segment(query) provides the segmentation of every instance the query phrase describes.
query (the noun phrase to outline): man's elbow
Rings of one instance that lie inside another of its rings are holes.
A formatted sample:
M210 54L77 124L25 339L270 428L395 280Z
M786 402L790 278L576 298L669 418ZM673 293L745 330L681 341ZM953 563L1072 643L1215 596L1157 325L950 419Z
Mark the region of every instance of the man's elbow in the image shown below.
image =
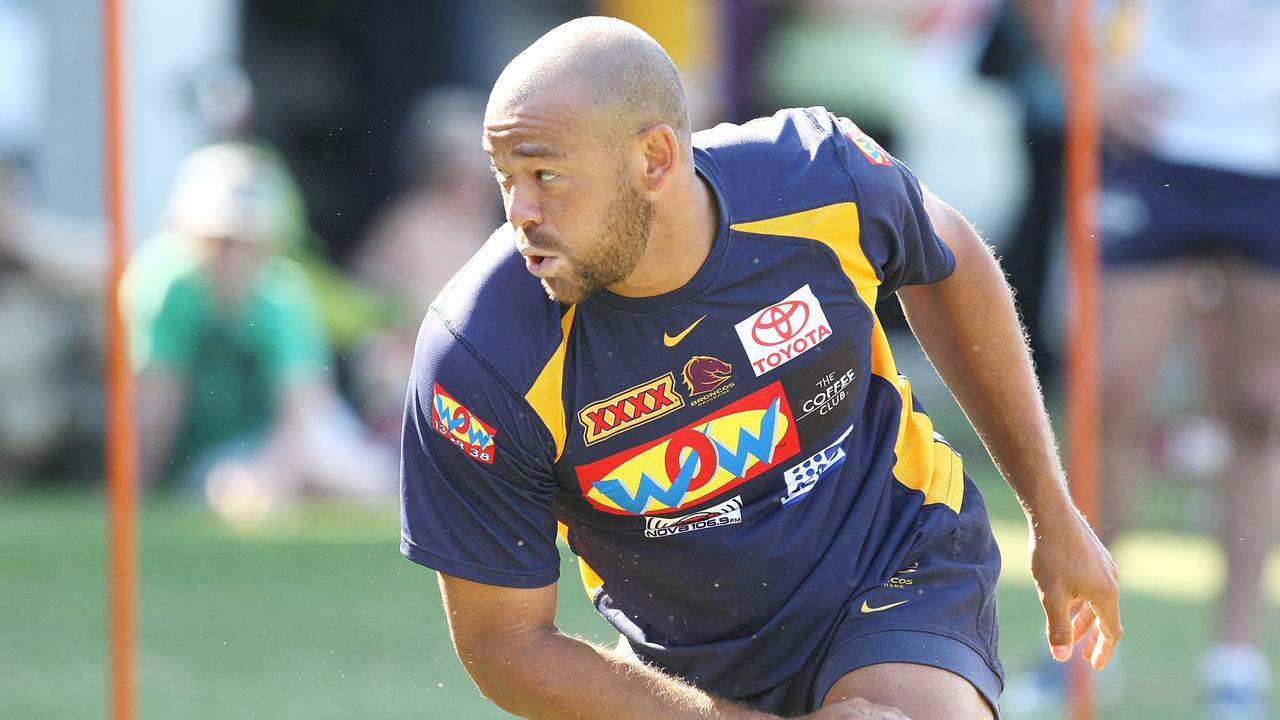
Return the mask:
M540 685L535 677L537 671L536 656L536 645L540 642L539 633L523 637L504 636L495 633L472 637L454 637L455 649L460 660L482 695L508 713L519 715L528 708L530 691Z

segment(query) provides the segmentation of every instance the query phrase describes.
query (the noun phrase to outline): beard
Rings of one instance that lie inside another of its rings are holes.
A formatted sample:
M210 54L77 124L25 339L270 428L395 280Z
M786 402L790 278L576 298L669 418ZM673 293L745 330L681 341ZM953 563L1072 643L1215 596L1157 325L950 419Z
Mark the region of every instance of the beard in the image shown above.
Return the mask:
M579 254L564 255L570 269L568 277L542 279L542 284L550 299L565 304L573 304L582 302L601 289L624 279L633 273L646 251L654 215L653 203L632 183L622 178L618 194L606 208L602 233L591 246ZM553 245L540 243L534 230L530 238L537 246L548 247Z

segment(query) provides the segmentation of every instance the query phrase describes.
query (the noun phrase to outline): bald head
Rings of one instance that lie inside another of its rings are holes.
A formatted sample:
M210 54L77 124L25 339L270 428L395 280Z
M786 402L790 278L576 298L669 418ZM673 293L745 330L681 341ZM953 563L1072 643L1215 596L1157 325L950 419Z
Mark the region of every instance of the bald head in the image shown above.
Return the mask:
M618 143L640 131L662 123L671 127L685 153L691 153L690 132L686 99L681 78L667 53L652 37L632 24L606 16L574 19L553 29L511 61L499 77L489 98L488 116L508 116L542 94L570 92L581 103L584 122L608 139Z

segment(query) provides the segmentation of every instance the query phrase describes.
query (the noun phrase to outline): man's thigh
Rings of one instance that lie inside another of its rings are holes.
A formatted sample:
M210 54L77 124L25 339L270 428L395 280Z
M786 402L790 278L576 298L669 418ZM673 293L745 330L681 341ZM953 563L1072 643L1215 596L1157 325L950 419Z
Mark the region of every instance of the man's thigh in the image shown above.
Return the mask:
M993 716L992 709L979 691L966 679L947 670L924 665L905 663L881 663L860 668L841 677L826 695L823 706L859 696L874 703L896 707L913 720L990 720Z

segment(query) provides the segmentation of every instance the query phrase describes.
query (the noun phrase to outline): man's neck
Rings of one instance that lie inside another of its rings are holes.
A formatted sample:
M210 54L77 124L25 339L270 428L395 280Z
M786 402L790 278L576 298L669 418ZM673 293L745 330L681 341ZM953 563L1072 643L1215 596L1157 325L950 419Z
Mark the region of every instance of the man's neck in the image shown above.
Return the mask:
M609 287L610 292L629 297L649 297L665 294L679 289L693 279L709 256L719 226L719 214L715 196L707 182L693 171L681 181L682 186L667 208L657 208L645 254L635 272L621 282Z

